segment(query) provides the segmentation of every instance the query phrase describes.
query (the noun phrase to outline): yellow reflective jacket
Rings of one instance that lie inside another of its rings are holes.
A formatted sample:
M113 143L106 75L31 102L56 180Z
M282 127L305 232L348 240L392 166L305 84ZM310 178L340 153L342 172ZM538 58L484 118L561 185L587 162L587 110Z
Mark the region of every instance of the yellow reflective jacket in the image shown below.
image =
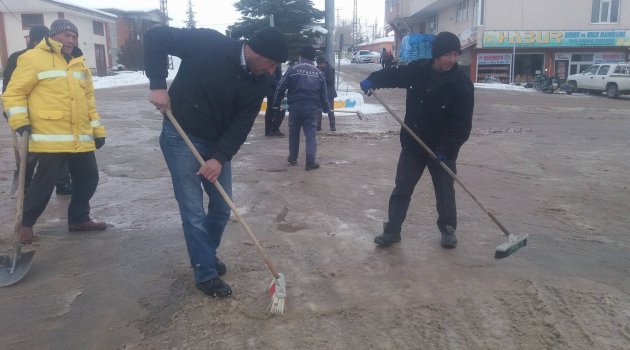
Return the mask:
M74 153L95 151L94 139L107 136L95 106L94 91L91 71L86 65L81 51L75 48L71 59L68 63L61 53L62 44L49 38L23 54L18 59L18 63L6 91L1 97L10 125L14 130L25 125L32 125L29 147L30 152L57 153Z

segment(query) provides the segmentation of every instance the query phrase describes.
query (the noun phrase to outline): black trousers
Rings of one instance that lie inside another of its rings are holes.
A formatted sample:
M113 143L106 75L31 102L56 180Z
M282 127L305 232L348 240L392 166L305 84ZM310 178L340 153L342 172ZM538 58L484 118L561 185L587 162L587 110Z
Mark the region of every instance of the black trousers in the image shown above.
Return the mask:
M270 133L279 131L279 128L282 123L285 116L285 110L282 109L276 110L273 109L268 102L267 108L265 112L265 135L269 135ZM267 100L272 102L273 96L267 96Z
M30 227L34 225L47 206L56 183L59 178L59 173L66 163L69 169L73 190L68 210L68 224L79 224L90 220L90 207L89 202L96 190L99 178L96 158L93 151L82 153L32 153L37 159L37 169L25 195L22 225Z
M422 175L425 168L428 168L433 183L436 199L436 204L438 215L437 225L441 232L447 225L457 228L457 218L455 198L454 181L452 177L436 162L430 159L429 156L420 156L407 154L403 151L401 151L398 163L394 189L390 197L389 203L388 222L387 229L388 233L400 234L401 230L401 226L405 219L414 189ZM450 159L444 162L455 174L456 172L456 159Z
M27 160L25 178L25 188L28 188L33 177L37 164L37 156L29 152L27 155ZM66 161L60 169L60 173L58 174L58 178L55 186L59 189L63 187L71 186L71 181L67 162Z

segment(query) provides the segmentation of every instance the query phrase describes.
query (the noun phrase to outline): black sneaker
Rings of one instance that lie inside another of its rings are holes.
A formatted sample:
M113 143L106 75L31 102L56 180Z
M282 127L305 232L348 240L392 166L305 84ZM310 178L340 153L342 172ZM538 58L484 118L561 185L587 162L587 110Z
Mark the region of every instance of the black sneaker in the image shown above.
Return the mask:
M213 279L199 283L196 286L206 294L211 297L227 298L232 295L232 290L228 284L223 281L218 277Z
M311 163L306 164L305 169L307 171L318 169L320 167L319 163L315 162Z
M455 230L452 226L447 225L445 229L441 231L441 240L440 244L443 248L447 249L451 249L455 248L458 242L456 237Z
M401 237L400 234L391 234L385 233L375 237L374 242L377 246L382 247L386 247L390 246L395 243L399 243L401 241Z
M290 165L295 166L298 164L297 160L292 160L292 159L288 157L287 160Z
M222 276L226 274L227 270L226 265L221 261L219 259L215 257L215 266L218 276Z

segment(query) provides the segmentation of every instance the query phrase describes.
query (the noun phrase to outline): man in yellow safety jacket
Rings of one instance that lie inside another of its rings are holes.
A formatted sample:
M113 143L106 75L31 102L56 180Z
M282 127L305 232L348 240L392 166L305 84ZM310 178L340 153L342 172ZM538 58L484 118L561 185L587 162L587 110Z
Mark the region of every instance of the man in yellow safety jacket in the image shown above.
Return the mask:
M46 207L55 185L60 168L67 161L73 185L73 191L68 209L68 231L81 231L104 230L108 226L104 223L91 220L89 202L96 190L98 183L98 170L94 151L104 145L106 133L96 109L91 71L86 65L82 52L76 46L78 39L78 29L73 23L65 19L58 19L51 24L49 37L44 39L33 49L26 52L19 57L17 67L2 98L10 126L21 135L30 134L29 151L37 157L38 165L35 175L25 195L21 233L21 242L29 244L33 239L33 226Z

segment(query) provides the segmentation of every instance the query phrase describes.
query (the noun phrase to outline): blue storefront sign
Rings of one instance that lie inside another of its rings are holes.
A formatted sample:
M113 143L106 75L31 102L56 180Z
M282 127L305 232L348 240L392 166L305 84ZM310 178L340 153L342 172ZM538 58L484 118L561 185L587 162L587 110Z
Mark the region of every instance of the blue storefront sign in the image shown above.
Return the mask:
M529 47L534 48L577 47L617 47L630 46L630 31L626 30L611 30L607 31L484 31L482 48L511 48L515 46L519 48Z

